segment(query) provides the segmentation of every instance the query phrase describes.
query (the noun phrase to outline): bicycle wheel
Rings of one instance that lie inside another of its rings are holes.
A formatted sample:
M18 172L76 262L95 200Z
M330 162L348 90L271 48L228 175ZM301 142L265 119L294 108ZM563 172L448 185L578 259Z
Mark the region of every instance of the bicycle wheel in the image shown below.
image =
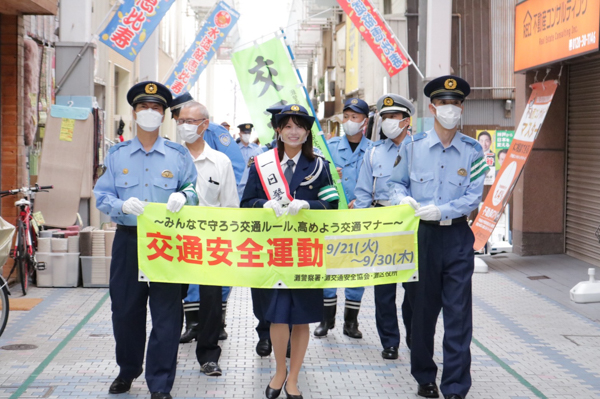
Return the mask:
M3 285L7 283L4 280L0 278L0 336L1 336L6 326L8 321L9 309L9 298L6 289Z
M31 247L31 255L27 251L28 268L28 272L32 283L35 284L37 283L37 272L36 249L36 238L35 231L32 226L30 226L29 233L29 239L26 243L30 243Z
M18 224L17 233L17 238L18 242L17 249L18 252L15 258L15 262L17 263L17 267L21 284L23 295L27 294L29 279L28 266L26 248L26 232L22 221L19 220Z

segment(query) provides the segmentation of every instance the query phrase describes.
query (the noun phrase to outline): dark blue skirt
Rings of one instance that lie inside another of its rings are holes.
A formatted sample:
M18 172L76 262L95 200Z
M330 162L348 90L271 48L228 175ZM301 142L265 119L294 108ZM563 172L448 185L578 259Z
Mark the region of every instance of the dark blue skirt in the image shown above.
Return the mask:
M264 318L271 323L296 324L307 324L321 321L323 312L323 289L273 289L270 302Z

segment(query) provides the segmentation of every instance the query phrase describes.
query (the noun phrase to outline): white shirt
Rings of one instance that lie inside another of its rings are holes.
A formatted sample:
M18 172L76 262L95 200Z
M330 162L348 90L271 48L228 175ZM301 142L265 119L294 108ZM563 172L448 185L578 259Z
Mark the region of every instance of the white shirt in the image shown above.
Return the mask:
M198 173L196 187L200 206L224 207L239 208L239 203L236 181L231 161L226 155L213 149L205 142L204 152L193 160Z
M280 164L282 168L282 172L285 174L286 169L288 168L287 161L290 159L285 152L282 160ZM294 165L292 169L292 173L294 173L300 157L302 151L300 151L292 158L290 158L294 161Z

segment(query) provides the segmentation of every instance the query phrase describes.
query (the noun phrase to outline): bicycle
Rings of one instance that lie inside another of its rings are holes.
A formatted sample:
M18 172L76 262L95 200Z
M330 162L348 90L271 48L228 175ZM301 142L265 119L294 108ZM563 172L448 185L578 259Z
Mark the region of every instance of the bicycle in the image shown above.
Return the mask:
M10 293L7 282L0 273L0 336L1 336L6 326L8 321L9 309L9 297Z
M35 255L35 245L34 240L36 236L34 229L34 222L31 210L35 193L53 188L53 186L45 186L41 187L36 184L35 187L26 187L5 191L0 191L0 198L11 195L23 194L25 198L20 199L15 202L15 206L19 207L19 215L17 219L16 238L14 247L10 253L10 257L14 259L14 263L9 275L8 279L17 268L23 294L26 295L29 287L29 279L34 277L35 270L37 266Z

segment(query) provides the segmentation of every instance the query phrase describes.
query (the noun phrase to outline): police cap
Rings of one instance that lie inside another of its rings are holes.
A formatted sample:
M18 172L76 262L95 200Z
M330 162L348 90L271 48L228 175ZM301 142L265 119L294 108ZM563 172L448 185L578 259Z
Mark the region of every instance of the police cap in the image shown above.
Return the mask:
M470 85L463 79L459 77L451 75L445 75L437 78L429 82L424 88L424 94L432 100L435 99L456 99L462 101L470 94Z
M170 108L171 112L172 118L174 118L176 113L181 109L183 105L194 100L190 93L186 92L176 97L172 100Z
M364 101L360 99L354 98L349 98L344 102L344 106L343 111L345 111L349 109L355 112L369 116L369 108L368 104Z
M171 106L172 98L171 92L163 84L152 81L144 81L137 84L130 88L127 94L127 101L133 108L137 103L147 102L151 102L160 104L167 108Z
M240 130L241 131L245 133L251 133L253 126L253 124L249 123L244 123L237 126Z
M275 115L277 125L279 125L281 120L286 117L291 115L295 115L309 122L311 127L314 122L315 118L309 115L307 111L303 106L296 104L289 104L284 107L279 114Z
M403 112L411 116L414 114L415 110L414 105L407 99L397 94L390 93L382 96L378 99L377 104L377 109L380 114L392 113Z

